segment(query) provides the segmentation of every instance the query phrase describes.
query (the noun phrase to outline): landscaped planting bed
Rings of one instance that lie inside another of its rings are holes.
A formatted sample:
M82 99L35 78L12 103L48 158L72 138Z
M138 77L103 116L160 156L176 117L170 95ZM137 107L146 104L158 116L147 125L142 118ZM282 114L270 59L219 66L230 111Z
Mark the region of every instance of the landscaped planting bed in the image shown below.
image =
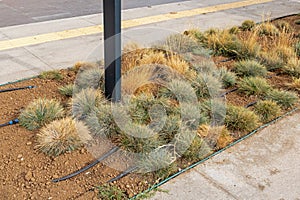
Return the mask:
M130 198L192 164L225 147L256 129L297 107L300 89L300 24L294 23L300 19L299 14L282 19L258 24L248 20L240 26L225 30L212 29L202 32L196 29L186 31L181 35L174 35L150 48L139 48L137 44L125 46L122 61L122 92L124 102L113 105L104 98L103 66L99 63L79 63L66 70L44 72L38 77L2 86L1 89L29 86L36 86L36 88L0 93L0 124L19 118L20 124L0 127L1 176L0 193L5 199L123 199ZM73 178L55 183L52 180L69 174L85 166L114 147L119 147L118 151L104 161ZM106 183L123 171L132 167L136 167L133 173L110 183Z

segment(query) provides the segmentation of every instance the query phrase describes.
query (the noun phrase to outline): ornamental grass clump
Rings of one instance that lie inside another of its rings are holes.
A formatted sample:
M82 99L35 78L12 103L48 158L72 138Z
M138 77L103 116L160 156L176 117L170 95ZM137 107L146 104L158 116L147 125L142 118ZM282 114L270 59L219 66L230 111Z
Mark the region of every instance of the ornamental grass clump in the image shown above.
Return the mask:
M197 135L196 134L193 140L188 149L184 152L182 156L189 161L196 161L202 158L203 154L203 152L201 152L201 148L203 144L204 146L205 141ZM209 153L211 150L212 149L207 150Z
M39 128L48 123L56 119L63 117L64 113L64 111L62 105L57 101L53 99L49 100L50 99L43 99L39 98L30 103L21 113L19 117L20 123L21 125L30 130L34 130Z
M240 27L241 29L241 30L245 31L249 31L253 29L256 25L256 23L254 21L250 20L245 20Z
M78 62L70 69L76 73L92 69L97 67L96 63L86 62Z
M300 59L296 58L298 57L293 57L291 58L290 58L288 62L283 68L284 73L285 73L297 78L300 78Z
M262 65L258 62L254 60L241 60L243 61L239 61L234 64L234 69L235 73L239 76L245 77L246 76L252 76L256 77L257 76L264 77L267 75L267 71L266 67Z
M69 117L58 120L55 120L41 129L37 136L37 149L47 155L52 156L58 156L66 152L70 152L75 150L81 147L87 141L91 139L89 135L88 131L84 124L80 122L76 122L72 118ZM78 123L78 125L75 124Z
M74 88L73 84L67 84L69 85L62 86L58 88L58 90L60 93L61 94L65 96L70 97L73 95L73 88Z
M237 59L254 59L258 58L261 51L262 47L259 43L259 38L255 31L252 31L245 34L243 34L239 36L240 44L240 48L238 52L237 53Z
M295 90L300 91L300 78L296 79L295 78L291 84L287 84L287 86L288 86Z
M248 96L252 95L263 96L271 89L271 86L267 83L266 79L258 77L246 77L240 81L238 85L239 86L238 89L239 92Z
M281 33L280 32L275 25L274 25L270 22L269 21L264 23L263 23L259 25L256 27L258 31L258 34L261 36L277 36Z
M298 57L299 56L300 58L300 40L296 43L295 43L294 47L295 45L295 51Z
M74 95L71 102L72 112L73 116L77 119L84 119L89 114L95 110L100 104L105 102L105 98L102 93L98 90L93 90L95 89L87 88L89 89L85 89L78 93Z
M104 70L97 67L92 67L92 68L85 70L79 72L75 81L75 85L74 89L76 93L82 91L80 90L89 88L96 89L104 89Z
M205 120L208 121L212 124L216 125L219 124L223 124L226 114L226 102L220 99L210 99L201 103L200 107L201 113L202 115L207 117L210 120Z
M192 85L198 98L198 99L207 98L212 98L217 96L221 94L220 93L222 88L222 82L216 77L210 74L197 74L197 75L193 81L192 79Z
M211 33L213 34L206 33L207 40L206 47L210 48L214 53L216 55L221 55L230 57L232 56L236 56L238 55L241 48L241 43L237 36L233 34L230 34L228 30L224 30L222 31L218 31L215 33Z
M181 53L192 52L193 49L198 46L196 41L190 37L186 35L182 34L175 34L171 35L164 41L160 44L159 43L156 47L163 49L170 52L175 52L181 54Z
M165 168L166 171L169 166L171 166L176 160L176 156L177 156L173 145L164 145L157 148L151 152L150 153L141 155L141 156L138 161L137 164L138 167L140 172L145 173L151 172L155 172L158 170Z
M105 185L102 185L97 188L99 192L97 196L99 199L104 200L124 200L128 199L126 194L120 189L116 186L107 184L103 184Z
M267 100L263 101L260 101L255 105L253 109L254 111L260 118L263 123L266 123L272 120L281 115L281 109L279 105L275 102L271 100Z
M102 104L95 109L95 110L88 114L85 120L84 121L93 136L100 137L104 136L110 138L118 133L119 129L114 120L114 117L112 113L112 109L110 105L106 104Z
M221 82L222 80L222 84L224 88L228 88L234 86L236 83L237 77L235 73L228 70L227 68L223 67L218 70L215 72L219 75Z
M212 149L220 149L225 147L233 141L233 138L230 133L225 126L209 126L205 124L200 126L199 125L197 132L200 137L204 139L204 140L211 148Z
M266 95L266 99L274 101L283 108L285 109L292 108L298 101L298 96L294 92L278 90L279 89L274 89L269 91L268 91Z
M120 127L124 129L124 131L121 130L118 134L116 140L119 140L119 144L121 148L127 151L135 153L149 153L164 143L162 141L161 139L158 134L157 134L147 126L145 125L138 124L132 123L128 123L124 126L126 127Z
M289 33L293 31L293 29L289 23L285 21L281 20L275 22L275 26L277 27L280 32L285 32Z
M39 76L39 78L44 79L57 80L61 80L63 79L63 75L59 72L61 71L55 70L50 70L52 71L48 71L42 72Z
M260 125L259 118L254 112L247 109L243 107L230 105L230 106L227 107L226 117L225 120L225 124L227 128L233 131L238 131L244 133L252 131Z

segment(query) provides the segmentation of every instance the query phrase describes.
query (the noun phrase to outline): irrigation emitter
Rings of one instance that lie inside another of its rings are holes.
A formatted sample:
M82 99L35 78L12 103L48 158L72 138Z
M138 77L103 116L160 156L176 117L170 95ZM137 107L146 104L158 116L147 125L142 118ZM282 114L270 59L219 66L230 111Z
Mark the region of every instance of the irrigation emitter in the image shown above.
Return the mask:
M0 124L0 127L3 127L16 124L20 122L19 121L18 119L13 119L15 120L12 120L6 123L2 124Z

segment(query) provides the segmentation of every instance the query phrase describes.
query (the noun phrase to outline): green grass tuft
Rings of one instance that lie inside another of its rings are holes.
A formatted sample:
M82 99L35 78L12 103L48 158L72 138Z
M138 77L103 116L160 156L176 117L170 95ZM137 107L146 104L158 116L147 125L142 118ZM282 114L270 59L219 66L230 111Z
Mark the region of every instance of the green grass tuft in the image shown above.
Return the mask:
M99 186L98 189L99 192L97 197L102 200L124 200L128 199L125 193L120 189L117 186L106 184Z
M243 76L241 77L250 76L259 76L264 77L267 75L267 71L266 67L265 67L256 61L254 60L242 60L244 61L240 61L236 62L234 66L234 70L238 76Z
M266 22L264 23L263 23L257 26L258 34L261 36L278 36L280 32L279 31L275 25L274 25L270 22Z
M266 99L274 101L283 108L285 109L292 108L298 101L298 97L296 94L296 93L288 91L283 91L275 89L273 90L268 91L266 95Z
M95 68L89 68L86 70L80 71L77 76L75 83L75 91L78 92L83 89L89 88L96 89L100 89L104 90L104 70L97 67L93 67Z
M63 79L63 75L57 70L51 70L53 71L48 71L42 72L39 76L39 78L44 79L57 80L61 80Z
M96 110L97 106L98 106L102 103L105 102L105 99L102 93L101 93L97 90L96 90L89 88L87 89L85 89L78 93L74 96L71 102L72 109L72 113L75 118L80 119L84 119L89 114Z
M281 109L279 105L275 102L273 101L267 100L265 101L259 101L254 107L254 111L260 118L263 123L266 123L272 120L281 115Z
M69 85L62 86L58 88L58 90L60 93L61 94L65 96L70 97L73 95L73 84L67 84Z
M283 68L284 73L285 73L297 78L300 78L300 59L296 58L290 58L288 62Z
M238 85L239 85L238 91L248 96L252 95L263 96L271 89L271 86L267 83L266 79L261 78L257 77L246 77L240 81Z
M249 31L253 29L256 25L254 21L250 20L245 20L242 24L240 28L241 28L241 30L245 31Z
M228 88L234 86L236 83L237 77L235 73L230 71L224 67L223 67L219 69L217 73L219 73L220 78L222 81L222 85L223 83L224 88Z
M259 117L253 112L243 107L235 106L230 105L230 106L227 107L227 114L225 120L225 124L228 129L235 131L240 131L244 133L252 131L260 125L259 121Z
M20 123L21 125L30 130L34 130L39 128L44 125L56 119L60 118L64 115L64 111L63 108L60 103L55 100L41 99L42 98L35 100L28 105L21 113L19 117Z

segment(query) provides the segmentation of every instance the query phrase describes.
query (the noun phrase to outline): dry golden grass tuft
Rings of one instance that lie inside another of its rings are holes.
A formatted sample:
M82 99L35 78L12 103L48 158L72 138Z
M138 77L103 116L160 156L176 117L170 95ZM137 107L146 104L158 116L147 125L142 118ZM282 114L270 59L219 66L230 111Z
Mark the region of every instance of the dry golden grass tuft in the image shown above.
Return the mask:
M91 139L87 128L81 122L77 122L69 117L63 119L54 121L42 128L40 132L37 135L37 149L46 154L50 156L57 156L62 154L68 152L78 149L80 147L86 142ZM80 125L80 137L76 127ZM75 124L78 123L78 125Z
M73 66L72 70L76 72L88 70L92 69L97 67L96 63L84 62L78 62Z
M139 92L146 91L152 92L157 86L152 84L152 79L154 75L154 67L149 66L145 66L143 67L137 67L132 70L128 73L122 76L122 94L128 95L133 94L135 94L139 89Z
M289 87L290 87L295 90L300 91L300 78L296 78L298 79L294 79L292 83L286 85Z
M205 140L211 147L222 148L226 147L229 144L233 141L233 138L230 133L226 128L225 126L216 126L212 127L208 125L204 124L204 125L199 126L197 132L198 136L205 139Z

